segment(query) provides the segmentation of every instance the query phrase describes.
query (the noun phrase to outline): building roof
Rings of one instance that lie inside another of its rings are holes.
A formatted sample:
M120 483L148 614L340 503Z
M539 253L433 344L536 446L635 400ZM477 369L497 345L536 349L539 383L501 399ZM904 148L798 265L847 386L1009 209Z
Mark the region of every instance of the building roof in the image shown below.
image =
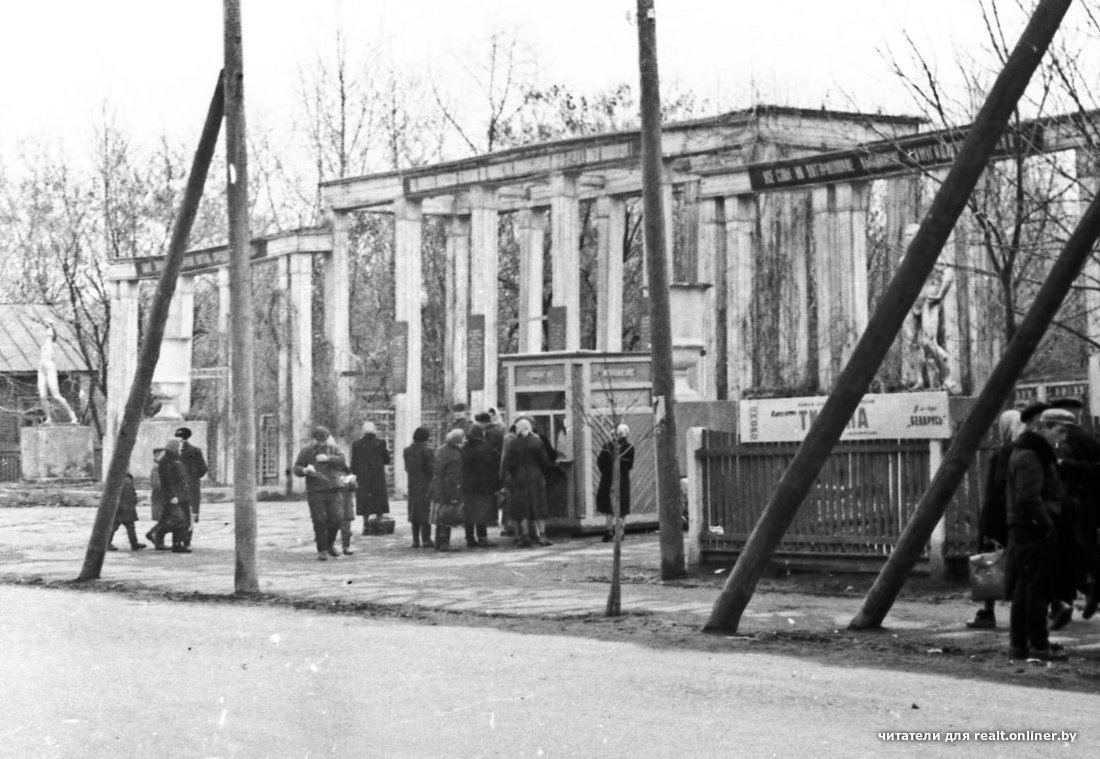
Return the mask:
M46 324L53 322L57 336L54 357L58 373L87 372L87 367L76 347L77 343L74 331L69 323L61 318L53 308L44 304L0 304L0 374L36 373Z

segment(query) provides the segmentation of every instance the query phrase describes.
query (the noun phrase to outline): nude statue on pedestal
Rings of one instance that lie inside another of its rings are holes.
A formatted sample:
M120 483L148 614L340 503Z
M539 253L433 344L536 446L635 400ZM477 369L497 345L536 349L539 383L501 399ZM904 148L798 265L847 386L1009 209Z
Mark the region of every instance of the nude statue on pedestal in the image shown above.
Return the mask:
M945 345L944 300L953 285L955 277L953 269L937 262L903 323L902 335L903 361L903 382L908 390L940 390L957 391L950 367L950 354ZM919 224L910 224L904 229L902 244L903 256L919 228Z
M45 422L52 423L52 410L51 399L59 403L68 414L70 423L76 424L76 417L72 409L60 392L54 353L56 334L53 324L46 324L46 339L41 348L38 366L38 390L40 401L46 417Z

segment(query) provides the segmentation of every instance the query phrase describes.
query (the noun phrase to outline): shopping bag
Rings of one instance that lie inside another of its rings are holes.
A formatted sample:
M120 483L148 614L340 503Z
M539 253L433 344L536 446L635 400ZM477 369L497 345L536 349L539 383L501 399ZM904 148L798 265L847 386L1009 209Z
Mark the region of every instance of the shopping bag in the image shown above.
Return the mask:
M971 587L972 599L978 602L1003 599L1005 590L1005 550L1001 549L992 552L976 554L969 557L969 578Z

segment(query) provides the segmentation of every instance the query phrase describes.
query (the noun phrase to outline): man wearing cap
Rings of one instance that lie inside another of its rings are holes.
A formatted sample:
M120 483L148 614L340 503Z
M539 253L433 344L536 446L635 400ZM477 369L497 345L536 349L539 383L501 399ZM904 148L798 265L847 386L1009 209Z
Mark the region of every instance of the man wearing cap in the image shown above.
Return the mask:
M326 427L316 426L311 433L311 442L298 453L293 466L294 475L306 478L307 500L314 531L318 561L341 555L335 548L335 542L343 520L343 494L345 487L344 476L350 472L345 456L330 439L330 432Z
M1033 658L1046 661L1065 661L1065 654L1050 645L1047 623L1047 610L1050 599L1051 566L1054 559L1055 543L1054 515L1061 512L1064 493L1057 471L1055 450L1065 437L1067 428L1077 424L1071 412L1048 408L1040 414L1037 431L1028 427L1017 440L1009 460L1007 487L1008 545L1006 577L1006 596L1011 599L1010 626L1010 656L1014 659Z
M1097 515L1100 510L1100 442L1077 425L1069 430L1065 442L1059 451L1059 473L1066 485L1067 495L1067 510L1060 526L1059 563L1060 569L1057 573L1055 600L1051 607L1052 629L1058 629L1070 620L1077 589L1082 592L1086 599L1082 617L1089 620L1097 610L1097 581L1100 577L1100 545L1097 538ZM1068 397L1053 401L1052 406L1070 411L1077 417L1085 405L1076 398Z
M192 524L185 539L185 546L190 546L193 529L193 524L199 521L201 494L200 480L207 473L208 469L202 450L189 442L192 436L192 431L186 427L181 427L175 431L175 438L180 441L180 456L186 473L186 487L191 510Z

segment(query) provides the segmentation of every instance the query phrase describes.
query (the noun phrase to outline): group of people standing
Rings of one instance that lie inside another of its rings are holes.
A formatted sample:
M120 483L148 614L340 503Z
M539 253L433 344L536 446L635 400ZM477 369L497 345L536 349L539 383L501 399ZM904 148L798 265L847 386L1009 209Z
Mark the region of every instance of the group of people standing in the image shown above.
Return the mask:
M156 524L144 535L156 550L190 554L195 522L199 522L201 505L201 481L208 469L202 449L190 442L192 431L185 426L175 430L174 437L153 451L154 464L150 474L150 496L152 517ZM147 545L138 541L135 525L137 521L137 497L132 474L128 472L123 482L113 532L124 526L132 550L143 550ZM112 539L107 550L118 550ZM171 535L171 545L166 545L164 539Z
M501 535L513 537L519 547L552 546L545 530L548 516L547 480L556 470L558 453L547 437L536 430L530 416L520 416L507 428L496 409L478 413L471 422L462 409L443 431L443 444L433 448L431 430L423 425L414 431L412 442L401 451L407 475L407 506L413 547L452 551L452 528L463 527L467 548L491 548L498 545L489 538L488 527L502 525ZM385 467L391 463L391 454L373 422L365 422L362 437L352 444L350 461L344 455L325 426L314 427L311 442L299 451L291 471L305 481L318 561L337 557L336 536L342 534L342 554L351 554L351 524L356 514L362 517L364 536L375 531L371 524L388 517L389 510ZM597 509L608 516L607 540L611 539L614 514L611 497L613 461L620 461L619 518L624 518L630 511L630 473L635 458L626 425L617 426L615 437L603 447L596 463L601 475L597 496Z
M1006 547L1006 600L1010 600L1010 657L1061 661L1067 657L1061 647L1050 642L1049 631L1063 628L1071 621L1078 592L1084 595L1082 618L1089 619L1096 613L1100 595L1100 544L1097 533L1100 510L1100 442L1080 428L1077 417L1084 405L1071 398L1032 403L1020 411L1004 411L998 425L1002 444L991 459L987 476L986 496L980 516L979 541L983 549ZM973 628L995 628L995 602L989 601L967 625Z
M408 519L412 525L413 547L434 548L439 551L451 551L451 528L463 526L467 548L490 548L496 545L488 536L488 528L503 520L505 528L502 534L514 536L520 547L553 545L546 535L546 523L549 513L546 491L546 477L556 465L557 452L547 438L536 433L531 418L522 415L507 429L495 409L475 415L472 422L460 414L445 433L443 444L433 450L429 442L432 432L425 426L414 431L413 441L403 452L408 481ZM435 526L434 541L430 532Z

